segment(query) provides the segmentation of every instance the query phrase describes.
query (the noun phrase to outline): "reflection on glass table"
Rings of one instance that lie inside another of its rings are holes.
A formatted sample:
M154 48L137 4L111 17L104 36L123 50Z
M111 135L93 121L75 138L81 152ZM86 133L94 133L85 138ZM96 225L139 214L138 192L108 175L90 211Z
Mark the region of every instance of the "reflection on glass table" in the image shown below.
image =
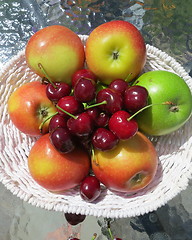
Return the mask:
M146 42L160 49L176 59L191 76L192 70L192 34L191 25L192 19L191 12L192 8L189 1L182 2L175 0L120 1L108 0L92 1L84 0L80 1L44 0L31 0L3 1L0 2L0 68L13 56L25 47L27 41L32 34L38 30L46 26L56 24L64 25L79 34L84 34L88 35L94 28L103 23L115 19L120 19L128 21L134 24L142 33ZM0 215L3 220L0 224L0 239L23 239L44 239L48 240L55 239L66 239L72 232L76 232L76 236L86 240L90 239L95 231L98 235L98 239L105 239L109 238L109 233L107 229L107 223L108 219L98 218L88 216L81 226L71 228L65 221L62 213L49 211L42 209L36 208L12 195L2 184L1 186L0 197L1 201L0 206ZM114 235L125 240L138 239L146 240L149 239L157 240L162 239L179 239L192 240L192 208L190 195L191 191L191 181L188 187L164 206L155 211L142 216L123 219L111 219L111 229Z

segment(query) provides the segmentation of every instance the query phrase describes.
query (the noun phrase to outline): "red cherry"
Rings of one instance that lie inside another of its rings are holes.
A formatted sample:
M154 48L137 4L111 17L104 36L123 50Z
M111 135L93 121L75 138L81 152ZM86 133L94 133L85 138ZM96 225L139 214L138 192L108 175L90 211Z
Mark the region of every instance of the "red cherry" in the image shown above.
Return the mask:
M101 192L100 181L94 176L87 176L83 181L81 184L80 189L80 194L83 199L88 202L92 202L96 200L99 196Z
M125 80L121 79L117 79L113 80L109 85L109 89L110 88L118 92L123 95L128 86L128 84Z
M90 135L93 130L94 124L93 125L93 121L86 111L77 115L76 118L69 118L67 122L67 126L71 133L78 136L85 136Z
M108 114L104 112L102 112L95 118L95 122L94 120L96 126L99 127L106 127L108 125L109 119L110 118Z
M50 83L47 84L46 90L46 94L48 98L52 101L56 102L61 98L65 96L68 96L69 95L71 91L71 87L67 84L63 82L55 82L54 85Z
M148 93L147 89L141 86L131 86L126 89L124 95L124 106L126 110L132 112L136 112L141 109L147 105L148 97Z
M74 89L74 95L76 99L77 100L81 102L88 102L92 101L95 97L96 93L96 86L94 81L88 79L82 78L75 84Z
M75 146L71 135L68 129L66 128L64 128L58 127L51 132L50 137L51 142L56 149L60 152L64 153L68 153L74 150L75 148Z
M110 130L103 128L98 128L94 133L92 137L92 143L94 147L102 151L110 150L110 149L114 148L117 144L119 140Z
M85 78L93 80L95 83L97 80L96 76L89 70L87 69L81 69L77 71L72 75L72 80L71 80L73 88L77 82L82 78Z
M83 111L83 104L80 102L76 100L74 96L66 96L62 98L58 101L57 105L62 109L68 112L69 113L74 115L79 113ZM58 110L58 111L62 116L69 117L68 114L65 113L59 109Z
M86 215L77 214L69 213L65 213L65 217L67 221L70 225L76 225L84 221L86 217Z
M62 116L59 114L55 115L51 118L51 119L49 123L49 132L51 132L55 129L59 127L66 128L67 126L67 122L66 118Z
M112 115L109 121L109 128L119 139L124 140L125 140L135 135L138 130L138 125L136 121L134 119L128 120L131 115L127 112L123 110L119 111L118 111Z
M98 106L101 110L106 112L110 114L112 114L116 112L117 111L121 110L123 106L123 102L121 94L120 94L112 89L108 88L106 88L99 91L96 97L96 102L98 103L102 103L100 102L106 101L106 104L101 104L103 105Z
M100 112L102 111L97 107L92 107L94 108L87 109L86 111L92 119L93 120L96 127L106 127L108 124L109 118L110 118L108 114L104 112Z
M101 111L98 107L93 107L86 110L86 111L90 117L91 117L94 122L95 120L99 115Z

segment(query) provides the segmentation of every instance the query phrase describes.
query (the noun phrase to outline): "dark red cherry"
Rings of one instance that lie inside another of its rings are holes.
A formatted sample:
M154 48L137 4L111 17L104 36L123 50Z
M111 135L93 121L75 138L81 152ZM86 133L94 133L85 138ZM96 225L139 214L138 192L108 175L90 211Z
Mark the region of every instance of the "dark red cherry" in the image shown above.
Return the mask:
M80 186L80 194L83 200L84 200L88 202L92 202L96 200L100 195L101 191L100 181L94 176L87 176L82 182Z
M87 69L81 69L77 71L72 75L72 80L71 80L73 88L75 85L80 79L85 78L89 79L90 81L90 79L94 81L95 83L97 80L96 76L89 70Z
M55 129L59 127L66 128L67 126L67 122L66 118L62 116L59 114L55 115L51 118L51 119L49 123L49 132L51 132Z
M91 134L93 130L94 125L93 121L90 116L89 116L87 112L84 112L77 115L76 114L76 118L69 118L67 122L67 126L71 133L78 136L86 136Z
M57 128L51 132L50 137L51 142L56 149L60 152L64 153L68 153L74 150L75 148L75 146L71 135L68 129L67 128L63 128L59 127L60 128Z
M95 120L99 115L101 111L98 107L93 107L86 110L86 111L90 117L91 117L94 122Z
M94 81L88 79L82 78L75 84L74 89L74 95L76 99L77 100L81 102L88 102L92 101L95 97L96 93L96 86Z
M105 112L100 112L102 111L98 108L100 107L95 107L91 108L86 110L86 111L93 120L96 127L105 127L109 124L108 123L110 117L109 114L108 114Z
M87 136L75 136L76 144L77 146L81 145L88 153L89 154L91 154L91 140L90 135L85 135Z
M103 111L108 112L106 113L112 114L116 112L117 111L121 110L123 106L123 100L121 94L120 94L114 90L109 88L106 88L99 91L96 97L96 102L99 103L106 101L106 104L103 104L98 107Z
M133 86L129 87L125 90L124 97L124 106L126 110L132 112L136 112L146 106L148 101L148 93L147 89L141 86L135 85L137 86Z
M94 120L96 126L99 127L106 127L108 125L109 119L110 118L108 114L104 112L102 112L95 118L95 122Z
M46 90L46 94L49 99L54 102L60 101L59 100L59 99L65 96L68 96L69 95L71 91L71 87L66 83L62 82L55 82L54 85L50 83L47 84Z
M110 149L114 148L117 144L119 140L114 134L114 133L107 129L103 128L98 128L93 134L92 139L92 143L94 147L102 151L110 150Z
M128 139L131 137L135 135L138 130L138 126L137 122L133 119L129 120L129 118L131 115L127 112L123 110L122 110L114 113L111 117L108 124L109 128L119 139L124 140Z
M109 89L110 88L118 92L123 95L128 86L128 84L125 80L121 79L117 79L113 80L109 85Z
M70 213L66 213L64 214L67 221L70 225L76 225L84 221L86 217L86 215L76 214Z

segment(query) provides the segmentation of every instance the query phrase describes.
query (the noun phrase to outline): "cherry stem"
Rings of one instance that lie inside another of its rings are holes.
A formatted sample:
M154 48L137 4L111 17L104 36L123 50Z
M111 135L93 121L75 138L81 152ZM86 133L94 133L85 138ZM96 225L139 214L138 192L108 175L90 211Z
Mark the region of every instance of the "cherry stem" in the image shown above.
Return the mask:
M85 106L85 110L93 107L99 106L105 104L107 104L107 101L105 100L99 103L96 103L92 105L87 105Z
M91 240L95 240L97 236L97 234L95 232Z
M108 231L111 239L113 240L114 238L110 227L108 227Z
M38 63L38 66L39 68L45 76L46 78L51 84L54 88L58 88L57 87L53 82L46 72L44 68L41 63Z
M154 104L150 104L146 106L139 110L128 118L127 120L129 121L133 118L138 114L144 110L153 106L158 105L173 105L173 103L168 101L166 102Z
M58 112L55 113L49 116L42 122L41 123L39 126L40 133L42 133L43 127L46 122L54 116L58 114Z
M93 79L86 77L81 76L78 80L77 82L82 79L84 79L88 80L93 81Z
M73 114L70 113L63 109L57 105L56 104L56 108L57 108L71 117L75 119L79 118L78 117L73 115Z
M129 79L132 74L133 73L129 73L127 77L125 79L126 82L129 82Z

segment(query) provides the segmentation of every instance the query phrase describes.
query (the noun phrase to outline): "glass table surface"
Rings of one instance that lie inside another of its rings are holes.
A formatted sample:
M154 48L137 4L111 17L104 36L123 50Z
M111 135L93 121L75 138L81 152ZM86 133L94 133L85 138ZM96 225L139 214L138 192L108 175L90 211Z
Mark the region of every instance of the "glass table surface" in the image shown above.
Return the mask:
M45 26L57 24L66 26L78 34L83 34L88 35L94 28L103 23L112 20L125 20L130 22L136 26L141 32L146 42L147 43L160 49L177 60L183 66L190 76L192 76L192 6L190 0L183 1L175 0L142 0L138 1L126 0L117 1L113 0L24 0L8 1L0 0L0 68L16 54L25 47L26 43L32 34ZM110 222L113 235L126 240L192 240L192 205L191 201L192 185L191 180L188 187L164 206L153 212L137 217L118 219L112 219L98 218L91 216L87 216L84 222L74 227L70 226L64 218L63 213L59 212L49 211L35 207L23 201L15 196L0 183L0 240L65 240L72 234L76 237L82 240L90 240L95 232L98 240L110 239L107 229L107 223Z

